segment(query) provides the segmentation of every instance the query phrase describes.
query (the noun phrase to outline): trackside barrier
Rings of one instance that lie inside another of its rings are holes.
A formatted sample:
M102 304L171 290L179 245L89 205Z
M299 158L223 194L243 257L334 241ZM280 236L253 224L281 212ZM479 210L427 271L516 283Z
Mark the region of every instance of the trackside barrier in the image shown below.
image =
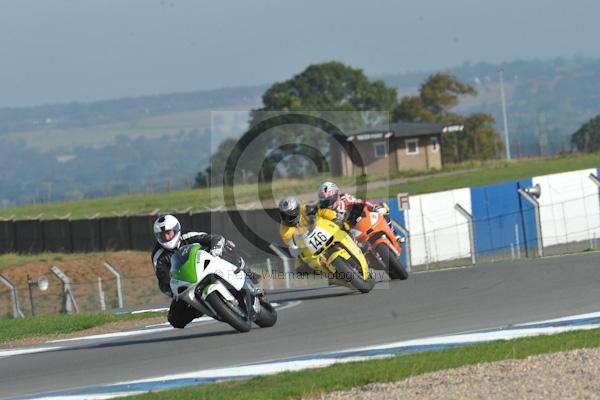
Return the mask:
M536 198L536 197L527 192L523 189L519 188L517 192L530 203L534 208L534 214L535 218L537 239L538 249L538 255L542 258L544 255L544 251L543 238L541 224L540 210L539 203Z
M71 282L68 276L63 273L58 267L52 266L50 270L61 281L63 285L63 300L61 312L66 313L79 313L79 309L76 302L71 290Z
M20 307L16 286L9 280L0 274L0 282L7 286L11 293L12 313L14 318L24 318L24 315Z
M472 265L476 264L476 251L474 231L473 224L473 218L471 214L467 211L459 204L457 203L454 207L461 215L465 217L468 223L469 232L469 236L471 256Z
M125 295L124 287L122 282L123 278L121 272L117 270L114 266L107 261L105 261L103 265L107 269L116 277L116 281L118 298L118 308L123 308L125 303L124 301Z
M269 245L272 251L280 257L283 263L285 279L286 289L289 289L291 286L290 273L291 275L290 261L289 257L279 248L275 245L271 244Z

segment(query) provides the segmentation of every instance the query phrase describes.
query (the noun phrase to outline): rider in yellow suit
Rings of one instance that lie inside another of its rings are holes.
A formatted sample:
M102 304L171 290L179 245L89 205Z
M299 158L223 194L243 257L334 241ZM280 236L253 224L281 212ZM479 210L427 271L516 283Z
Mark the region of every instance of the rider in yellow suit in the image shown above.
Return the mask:
M308 225L308 218L312 215L319 217L328 219L339 224L337 220L337 213L333 210L324 208L320 210L316 205L306 204L301 204L292 196L287 196L280 201L278 206L281 219L279 232L282 240L287 246L292 257L298 258L299 254L299 250L293 239L294 233L300 229L305 229ZM307 272L306 268L312 271L309 267L299 260L296 261L296 269L300 272Z

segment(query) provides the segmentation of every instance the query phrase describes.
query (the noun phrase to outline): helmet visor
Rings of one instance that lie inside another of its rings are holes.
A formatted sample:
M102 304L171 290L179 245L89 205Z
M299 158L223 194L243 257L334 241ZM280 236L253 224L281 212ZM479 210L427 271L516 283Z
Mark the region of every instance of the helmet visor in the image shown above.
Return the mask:
M338 196L328 196L330 197L321 198L319 202L319 206L322 208L333 208L334 204L337 202Z
M162 232L159 232L155 234L157 239L160 243L164 243L168 242L174 238L176 238L175 237L177 233L174 229L170 229Z
M288 226L292 226L296 224L299 220L300 217L299 210L295 209L294 210L290 210L286 212L281 212L280 215L283 223Z

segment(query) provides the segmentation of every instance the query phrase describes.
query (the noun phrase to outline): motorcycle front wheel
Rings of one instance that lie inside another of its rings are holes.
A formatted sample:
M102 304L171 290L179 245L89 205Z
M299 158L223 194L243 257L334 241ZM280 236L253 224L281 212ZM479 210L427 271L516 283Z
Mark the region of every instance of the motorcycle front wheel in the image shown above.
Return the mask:
M359 268L354 268L348 264L354 259L345 260L342 258L336 258L332 263L335 269L336 278L340 280L348 282L353 287L360 291L362 293L369 293L373 288L376 282L370 274L366 281L363 278Z
M227 323L239 332L248 332L251 328L251 322L244 318L240 313L241 310L233 310L233 305L229 305L227 301L223 299L218 291L214 291L207 296L206 300L221 319L223 321Z

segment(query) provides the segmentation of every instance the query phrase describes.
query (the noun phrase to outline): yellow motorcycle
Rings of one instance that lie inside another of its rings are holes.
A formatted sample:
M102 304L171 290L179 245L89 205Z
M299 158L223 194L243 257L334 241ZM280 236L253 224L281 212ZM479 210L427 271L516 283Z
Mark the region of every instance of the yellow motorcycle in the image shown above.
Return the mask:
M314 270L318 273L323 274L337 283L357 289L363 293L367 293L373 289L375 282L369 271L367 262L361 250L349 235L336 224L326 218L311 216L306 227L300 227L294 234L294 241L298 247L300 258Z

